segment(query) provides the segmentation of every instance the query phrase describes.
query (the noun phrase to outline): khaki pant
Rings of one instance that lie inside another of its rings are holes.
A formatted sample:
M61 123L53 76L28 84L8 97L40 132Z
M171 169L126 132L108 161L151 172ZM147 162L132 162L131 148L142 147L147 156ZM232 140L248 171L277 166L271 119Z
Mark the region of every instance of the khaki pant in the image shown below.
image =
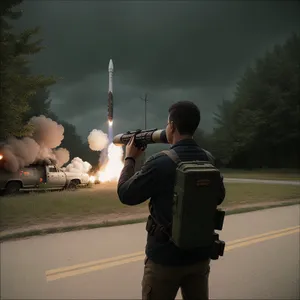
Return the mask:
M164 266L156 264L147 258L145 260L144 273L142 283L142 300L174 300L180 287L181 291L184 300L209 300L208 281L210 270L210 260L201 261L189 266Z

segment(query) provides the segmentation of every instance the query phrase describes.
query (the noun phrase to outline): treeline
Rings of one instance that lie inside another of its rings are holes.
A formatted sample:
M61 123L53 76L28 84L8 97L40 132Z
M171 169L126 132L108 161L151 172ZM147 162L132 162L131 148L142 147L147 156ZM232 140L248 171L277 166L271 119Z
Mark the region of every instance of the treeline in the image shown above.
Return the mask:
M234 97L231 101L224 100L213 117L216 125L211 136L200 132L196 137L204 147L211 151L223 166L234 168L300 168L299 160L300 150L300 36L293 34L283 45L277 45L262 57L256 60L254 66L247 69L242 77L237 83Z
M51 100L49 96L49 87L57 82L58 78L31 74L30 69L30 62L29 58L43 49L42 40L37 38L40 28L27 29L20 33L14 33L12 24L14 20L21 18L22 14L19 6L24 0L2 0L0 5L1 9L1 88L0 111L0 141L6 140L9 136L22 137L30 135L32 129L27 124L31 117L35 116L44 115L63 125L64 127L64 139L59 147L64 147L69 150L71 159L78 156L94 165L97 165L99 154L90 150L87 141L85 144L77 133L75 126L59 119L51 110Z

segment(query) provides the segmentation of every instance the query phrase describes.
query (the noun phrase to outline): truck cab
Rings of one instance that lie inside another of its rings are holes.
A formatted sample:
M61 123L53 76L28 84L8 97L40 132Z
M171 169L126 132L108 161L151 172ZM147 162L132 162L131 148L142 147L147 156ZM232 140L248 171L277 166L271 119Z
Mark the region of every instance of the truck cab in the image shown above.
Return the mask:
M46 165L45 168L45 175L43 175L47 178L43 178L45 183L46 183L47 187L52 188L61 188L65 187L67 182L67 178L64 172L55 166L53 165Z

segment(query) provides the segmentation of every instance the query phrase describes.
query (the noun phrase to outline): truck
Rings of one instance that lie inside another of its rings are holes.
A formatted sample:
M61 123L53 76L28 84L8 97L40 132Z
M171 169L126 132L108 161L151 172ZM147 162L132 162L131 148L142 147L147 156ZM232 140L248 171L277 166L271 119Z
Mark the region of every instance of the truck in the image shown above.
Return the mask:
M66 172L52 164L36 164L21 168L16 172L10 172L6 170L1 165L1 159L0 161L0 190L6 194L12 194L17 193L21 191L31 191L52 190L75 189L79 186L85 186L89 184L89 175L85 173L73 172Z

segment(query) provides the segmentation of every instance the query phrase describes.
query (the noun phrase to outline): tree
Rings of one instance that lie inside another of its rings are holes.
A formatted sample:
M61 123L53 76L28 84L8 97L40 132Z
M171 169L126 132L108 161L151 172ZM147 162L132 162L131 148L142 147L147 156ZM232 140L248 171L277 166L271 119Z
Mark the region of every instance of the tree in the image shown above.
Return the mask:
M218 113L214 113L214 117L213 118L216 125L213 132L212 136L210 138L210 145L212 153L225 165L228 164L231 158L234 154L234 147L232 147L233 143L235 139L235 133L233 121L232 117L234 110L234 102L227 100L223 99L221 104L218 105Z
M211 143L210 136L207 134L201 129L197 129L193 137L197 144L202 148L207 149L205 150L211 151Z
M21 10L17 7L23 0L5 0L1 2L1 14L0 18L1 26L1 88L0 111L0 139L4 139L11 135L20 137L29 134L31 129L25 122L26 114L30 110L29 99L34 96L37 91L55 83L54 77L47 77L40 75L31 75L29 72L29 62L28 57L42 50L41 40L31 42L31 39L39 33L39 28L28 29L18 34L12 32L13 27L8 22L18 19L22 16Z
M57 116L51 111L51 103L50 94L49 90L45 87L42 87L37 90L35 94L31 96L28 100L29 108L24 117L27 120L34 116L44 115L47 117L49 117L54 120L57 120Z
M242 78L238 81L234 100L230 103L223 103L219 108L216 120L217 126L213 135L216 144L221 151L220 155L227 158L229 165L237 167L300 167L298 157L300 152L299 143L300 139L299 126L300 105L299 101L300 97L300 37L294 33L283 45L277 45L263 57L256 60L254 67L247 69Z

